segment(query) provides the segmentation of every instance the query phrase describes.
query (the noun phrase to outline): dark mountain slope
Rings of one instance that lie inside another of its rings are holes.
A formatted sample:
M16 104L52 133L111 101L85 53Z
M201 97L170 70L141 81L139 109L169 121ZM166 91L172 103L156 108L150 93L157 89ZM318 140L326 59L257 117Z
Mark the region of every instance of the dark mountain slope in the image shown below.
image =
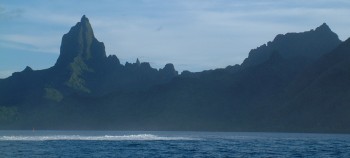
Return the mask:
M348 39L333 51L323 56L296 79L286 91L286 98L288 98L282 114L289 113L288 124L301 128L318 130L319 129L326 129L330 131L337 131L346 129L350 130L350 85L350 40Z
M327 24L325 23L313 30L308 31L300 33L288 33L284 35L277 35L273 41L263 45L257 48L250 51L248 58L245 59L241 66L243 67L247 67L259 64L267 60L273 51L278 51L283 57L287 59L297 57L304 57L312 61L318 58L322 55L329 52L339 45L341 42L338 37L335 33L331 31Z
M271 55L269 60L259 65L250 67L234 74L228 73L221 71L213 71L211 75L206 75L201 77L183 76L177 77L170 82L165 84L156 86L147 91L133 95L132 104L127 104L128 108L140 109L139 115L144 116L141 122L131 125L134 129L138 127L153 127L159 130L197 130L252 131L267 131L271 129L278 129L275 124L268 124L274 120L270 115L272 113L270 108L281 100L280 94L288 84L301 71L304 66L300 60L288 60L281 57L277 51ZM110 100L111 102L106 104L117 104L112 101L114 97L122 100L128 97L120 97L120 94L113 94L111 98L101 100ZM117 120L131 120L136 117L123 116ZM118 105L119 109L122 106Z

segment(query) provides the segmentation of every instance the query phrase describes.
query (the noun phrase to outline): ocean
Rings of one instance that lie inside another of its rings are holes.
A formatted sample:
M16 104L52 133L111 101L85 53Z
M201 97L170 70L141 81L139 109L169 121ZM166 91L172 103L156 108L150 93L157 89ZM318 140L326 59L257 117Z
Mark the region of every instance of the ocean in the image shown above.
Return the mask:
M189 157L273 157L350 157L350 135L342 134L314 134L292 133L275 133L223 132L173 132L139 131L0 131L0 157L10 157L10 158L23 157L89 157Z

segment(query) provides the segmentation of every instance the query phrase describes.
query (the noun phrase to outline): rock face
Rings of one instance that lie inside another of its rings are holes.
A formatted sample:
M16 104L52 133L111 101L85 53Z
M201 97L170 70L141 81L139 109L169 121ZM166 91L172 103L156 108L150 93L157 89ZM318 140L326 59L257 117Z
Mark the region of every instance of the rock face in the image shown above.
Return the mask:
M298 96L295 100L299 100L299 104L312 104L315 106L322 104L322 100L326 100L334 105L341 105L342 100L350 99L350 39L348 39L331 52L326 54L314 63L300 75L290 88L290 92L293 93L288 96L294 96L302 93L302 96Z
M106 58L105 47L103 43L98 41L95 37L91 26L88 19L85 15L81 19L81 21L71 28L69 32L63 36L60 51L60 55L55 65L55 66L60 67L64 67L68 65L73 62L80 60L84 62L95 64L103 62Z
M285 91L283 105L282 109L279 111L279 115L286 116L284 122L286 124L302 129L312 128L315 130L326 129L330 131L336 131L340 132L345 129L349 130L350 112L350 108L349 104L350 100L350 38L339 45L339 46L332 51L322 56L308 67L292 81Z
M116 55L106 56L105 48L104 44L96 39L91 25L88 18L84 15L78 23L70 29L68 33L64 34L61 41L60 54L54 66L49 69L34 71L28 66L24 71L14 73L14 75L2 81L5 85L0 85L4 87L0 93L6 93L10 92L14 95L9 97L10 94L2 95L7 97L1 100L8 104L12 104L8 98L27 98L26 96L35 90L36 94L35 100L40 100L40 95L49 96L46 92L56 92L53 94L59 94L64 98L65 96L76 95L100 96L117 91L138 91L159 84L169 81L177 75L173 71L173 75L165 74L151 67L150 63L144 62L142 63L137 59L136 63L122 65ZM9 89L13 85L20 85L22 88L21 93L17 93L17 89ZM37 85L31 85L30 82L35 82ZM22 96L15 96L15 94L19 94ZM47 99L51 97L43 97Z
M62 72L62 76L66 78L64 84L74 91L73 93L77 92L82 93L88 93L91 95L96 95L107 94L114 91L123 91L127 89L132 90L138 90L146 88L150 86L162 83L169 80L178 74L170 76L170 75L159 72L151 67L149 63L145 62L141 63L138 58L134 64L126 63L125 66L120 64L120 62L116 55L111 55L106 57L105 47L103 43L98 41L95 37L90 23L88 19L85 15L81 19L81 21L71 28L69 32L63 36L60 52L60 55L54 67L55 71Z
M175 69L173 64L169 63L165 65L164 68L159 70L159 72L163 74L165 77L170 78L174 77L178 75L178 73Z
M246 58L242 64L243 67L247 67L257 65L262 63L268 59L270 55L273 51L278 51L283 57L288 59L296 57L305 57L313 61L318 58L322 55L331 51L341 43L338 37L335 33L331 31L327 24L325 23L313 30L308 31L300 33L288 33L284 35L281 34L276 36L274 40L257 48L250 51L248 58Z

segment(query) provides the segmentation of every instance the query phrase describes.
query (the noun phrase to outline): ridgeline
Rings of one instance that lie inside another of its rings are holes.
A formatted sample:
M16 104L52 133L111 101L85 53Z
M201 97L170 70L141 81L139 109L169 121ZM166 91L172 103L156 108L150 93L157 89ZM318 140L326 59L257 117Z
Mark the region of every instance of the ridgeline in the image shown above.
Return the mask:
M104 44L96 39L88 19L85 14L78 23L70 29L68 33L63 36L59 56L55 65L47 69L41 70L33 70L28 66L21 72L16 72L6 79L0 79L0 129L34 129L87 130L168 130L235 131L303 132L323 132L350 133L350 43L349 39L343 42L338 37L325 23L313 30L299 33L289 33L282 35L277 35L273 41L251 50L248 56L241 65L236 65L194 73L187 71L178 74L173 64L167 64L161 69L152 68L148 62L141 62L137 59L135 63L129 63L121 64L117 56L113 55L106 56Z

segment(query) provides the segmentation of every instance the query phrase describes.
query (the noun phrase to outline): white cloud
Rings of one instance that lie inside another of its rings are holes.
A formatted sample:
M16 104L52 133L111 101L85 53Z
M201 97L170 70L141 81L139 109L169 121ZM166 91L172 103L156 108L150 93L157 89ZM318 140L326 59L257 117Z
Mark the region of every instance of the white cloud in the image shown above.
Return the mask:
M12 10L7 9L4 7L0 5L0 20L3 20L17 18L19 17L25 12L21 9L10 9Z
M23 50L39 52L50 53L59 53L59 47L57 47L57 43L61 42L55 38L51 38L47 36L35 36L31 35L11 34L5 34L0 37L0 45L4 47L14 48L19 50Z

